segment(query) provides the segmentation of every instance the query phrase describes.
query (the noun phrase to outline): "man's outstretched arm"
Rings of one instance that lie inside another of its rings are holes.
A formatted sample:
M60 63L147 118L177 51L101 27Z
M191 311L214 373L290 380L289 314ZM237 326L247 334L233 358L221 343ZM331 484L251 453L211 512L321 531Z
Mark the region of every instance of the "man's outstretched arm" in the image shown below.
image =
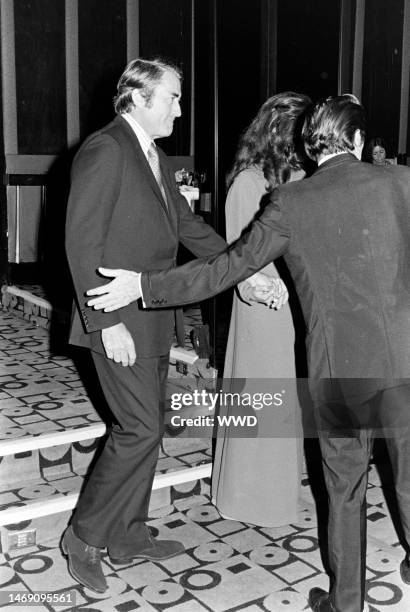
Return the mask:
M262 267L286 251L289 238L289 229L283 221L281 213L274 203L267 207L259 219L253 223L251 230L226 251L205 259L196 260L177 268L142 274L141 285L139 275L134 271L100 269L100 273L114 279L108 284L88 291L87 296L95 296L87 302L89 306L110 312L130 303L143 295L144 303L148 308L160 308L201 301L251 276L255 292L254 299L261 301L269 301L268 289L272 282L261 274L250 276ZM283 288L276 287L272 292L273 297L280 295L283 303Z
M108 283L87 291L87 295L92 297L86 304L96 310L101 310L108 313L120 309L141 298L145 307L144 298L141 287L141 273L123 269L115 269L99 268L99 274L114 279ZM242 298L246 303L259 302L279 309L288 301L288 294L286 286L279 277L271 277L259 272L238 284L238 290Z
M276 258L285 253L288 247L290 235L290 230L283 218L282 214L275 201L276 193L272 201L264 210L260 217L252 223L250 230L224 252L207 258L194 260L180 267L159 271L144 272L141 276L141 287L146 308L160 308L193 303L209 298L250 277Z

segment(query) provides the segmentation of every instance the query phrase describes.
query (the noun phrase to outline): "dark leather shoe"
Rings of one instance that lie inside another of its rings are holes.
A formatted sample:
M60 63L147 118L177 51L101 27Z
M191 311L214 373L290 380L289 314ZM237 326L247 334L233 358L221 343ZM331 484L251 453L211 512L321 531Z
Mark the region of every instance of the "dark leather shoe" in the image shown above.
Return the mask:
M409 555L406 555L405 559L401 562L400 567L400 574L402 579L405 584L410 585L410 559Z
M181 542L172 540L160 540L150 537L151 544L145 548L138 551L131 555L125 556L123 557L114 555L109 552L109 559L114 564L129 564L135 559L141 558L153 561L160 561L168 559L183 553L185 549Z
M312 588L309 593L309 605L313 612L335 612L334 606L332 604L330 600L329 595L327 592L320 588Z
M104 593L107 589L107 583L102 571L100 555L100 549L89 545L84 542L75 535L70 525L65 532L62 541L62 549L64 554L68 556L68 565L70 573L76 581L90 589L99 593Z

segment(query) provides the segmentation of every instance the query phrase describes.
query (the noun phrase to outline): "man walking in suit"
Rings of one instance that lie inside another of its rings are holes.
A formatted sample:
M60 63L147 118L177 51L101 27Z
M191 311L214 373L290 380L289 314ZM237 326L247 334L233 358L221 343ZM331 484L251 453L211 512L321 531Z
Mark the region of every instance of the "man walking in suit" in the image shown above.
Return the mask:
M98 266L129 268L146 271L174 267L179 241L197 256L208 256L226 248L226 243L213 229L192 213L186 201L180 194L166 156L155 144L155 139L172 134L174 119L180 116L181 75L178 69L164 62L136 59L128 65L119 80L115 106L117 116L112 123L90 136L81 147L74 161L66 227L66 247L76 295L70 342L90 349L105 396L115 421L101 454L81 495L72 522L63 536L62 547L68 556L70 572L79 582L97 592L105 592L107 584L101 568L100 551L106 547L112 563L128 563L135 557L161 561L184 551L181 542L154 539L145 524L163 427L163 414L170 347L174 336L175 311L171 308L158 311L144 311L135 303L111 313L98 312L86 307L85 290L101 281Z
M315 408L329 502L328 544L331 575L330 593L313 588L308 601L315 612L362 612L364 603L366 558L366 492L368 468L374 435L385 435L393 470L395 486L405 539L406 555L400 567L403 582L410 584L410 276L410 169L398 166L379 168L359 161L365 136L364 110L353 96L346 95L319 101L306 116L303 131L306 152L320 165L311 178L283 185L272 193L270 202L246 234L226 252L203 261L198 260L173 270L143 273L140 280L127 271L117 271L111 285L90 292L97 296L91 302L95 308L112 310L142 295L147 307L155 309L165 305L188 303L208 297L243 279L282 254L293 277L305 318L310 388ZM123 285L133 286L125 296Z

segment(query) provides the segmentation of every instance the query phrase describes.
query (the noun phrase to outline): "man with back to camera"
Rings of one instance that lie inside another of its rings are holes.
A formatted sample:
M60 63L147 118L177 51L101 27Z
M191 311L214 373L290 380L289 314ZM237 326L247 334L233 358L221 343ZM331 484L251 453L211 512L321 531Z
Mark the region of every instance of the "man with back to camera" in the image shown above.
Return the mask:
M410 169L399 166L376 168L360 161L365 135L364 109L353 96L345 95L319 101L308 113L302 130L307 154L320 165L311 178L281 186L272 193L270 202L248 232L227 251L202 261L197 260L172 270L144 273L139 280L129 270L116 270L112 283L88 292L96 296L89 303L96 308L111 311L142 295L146 306L155 310L163 305L182 304L206 298L236 283L282 254L292 275L305 317L310 390L314 404L329 502L328 544L331 585L329 594L318 588L310 590L309 603L314 612L361 612L364 606L366 559L366 498L367 476L374 435L385 436L393 471L397 498L405 539L406 555L400 566L401 577L406 584L410 584L410 400Z
M81 495L71 523L63 537L62 547L69 560L69 569L76 580L94 591L105 592L107 584L101 568L100 551L106 547L112 563L126 563L137 557L161 561L184 551L181 542L154 539L145 524L163 427L163 408L170 349L174 333L175 310L145 311L134 304L113 313L98 312L86 307L85 290L102 280L96 269L101 265L148 270L167 268L175 264L179 241L197 256L206 256L226 249L226 243L213 229L192 213L186 201L179 193L167 157L155 144L155 139L172 135L174 119L180 116L181 76L178 68L158 60L136 59L129 64L120 78L114 103L117 116L112 123L90 136L81 147L74 161L66 227L66 248L76 294L76 306L71 327L70 342L90 349L105 396L115 421L104 448Z

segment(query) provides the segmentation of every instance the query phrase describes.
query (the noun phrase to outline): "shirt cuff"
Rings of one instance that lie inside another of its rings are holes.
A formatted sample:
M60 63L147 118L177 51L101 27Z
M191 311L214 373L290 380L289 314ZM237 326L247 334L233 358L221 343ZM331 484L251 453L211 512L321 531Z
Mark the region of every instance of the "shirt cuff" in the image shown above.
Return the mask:
M142 286L141 279L142 273L138 274L138 280L137 278L139 292L141 297L143 308L146 308L146 303L143 294L142 290Z

